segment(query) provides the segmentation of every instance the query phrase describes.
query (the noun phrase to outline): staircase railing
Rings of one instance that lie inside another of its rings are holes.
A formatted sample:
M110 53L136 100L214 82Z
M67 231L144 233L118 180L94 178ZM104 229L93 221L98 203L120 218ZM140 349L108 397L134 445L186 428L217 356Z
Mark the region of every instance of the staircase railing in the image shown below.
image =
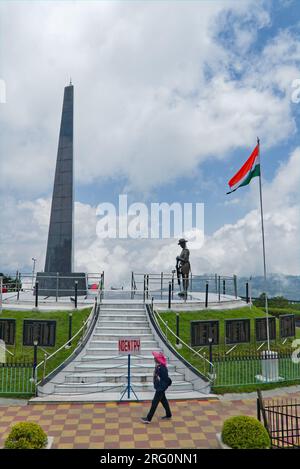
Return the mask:
M90 314L83 324L79 330L60 347L54 352L48 356L45 355L44 359L37 365L34 371L34 380L36 384L36 389L38 385L44 384L48 381L50 376L54 375L71 360L74 355L76 356L83 347L90 335L98 318L100 310L100 303L102 302L102 298L104 281L104 273L102 273L102 278L98 288L97 295L93 306ZM65 361L53 370L51 371L49 375L46 375L46 371L47 363L54 357L62 350L64 349L78 337L81 332L83 332L81 339L72 353ZM43 365L43 374L42 379L38 382L38 371Z
M148 306L151 312L151 315L157 327L160 331L169 347L177 354L179 353L168 338L167 331L175 338L178 349L184 347L191 352L192 352L193 356L197 356L202 362L202 366L197 371L202 375L211 383L213 383L215 379L214 364L198 351L195 350L191 347L185 342L171 329L166 321L164 321L158 311L154 309L153 300ZM190 363L182 354L180 354L184 361L187 362L191 369L195 369L195 366ZM163 323L164 331L161 326ZM161 323L160 325L159 320Z

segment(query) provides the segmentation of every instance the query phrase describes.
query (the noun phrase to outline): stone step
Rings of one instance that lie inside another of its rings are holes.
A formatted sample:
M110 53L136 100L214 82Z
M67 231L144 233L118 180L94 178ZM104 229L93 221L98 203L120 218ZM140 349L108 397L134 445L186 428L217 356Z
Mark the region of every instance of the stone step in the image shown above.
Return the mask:
M89 344L87 349L88 351L94 349L108 348L114 350L118 355L118 341L116 340L105 341L103 340L96 340L92 339ZM158 347L159 349L158 344L154 339L152 340L142 340L141 343L141 349L143 350L144 347L148 347L148 348L152 347L155 351Z
M123 378L127 378L127 370L121 369L122 370L117 370L113 373L101 373L77 374L73 374L66 376L65 384L95 384L104 382L123 383L127 381ZM132 380L139 383L148 383L153 385L153 373L149 372L137 372L137 370L132 370L131 377ZM183 376L178 373L173 373L171 377L173 384L179 382L183 382Z
M114 351L112 349L108 348L99 348L97 352L98 353L87 353L82 357L82 361L90 361L88 360L94 361L101 357L109 355L113 355ZM143 354L149 354L149 358L151 353L151 357L152 355L153 348L151 347L144 347L142 351ZM118 353L116 350L115 357L116 355L117 357ZM132 358L135 355L131 355ZM152 357L153 363L154 361ZM92 350L88 351L91 352ZM126 357L127 359L127 354Z
M110 362L100 363L99 362L93 363L89 362L82 363L76 366L75 370L70 373L71 374L76 373L80 374L93 373L102 373L107 371L112 373L115 372L117 373L121 370L125 370L127 373L127 360L120 363L111 360ZM136 362L131 362L131 369L134 370L153 374L154 368L154 362L150 363ZM176 369L175 364L171 364L167 366L170 373L175 373Z
M100 309L100 314L104 311L109 311L130 312L134 311L145 312L145 308L140 304L132 305L130 307L126 307L126 305L114 305L110 304L104 305L106 304L101 304Z
M118 355L118 352L117 347L104 346L106 347L101 346L97 347L91 348L90 347L86 349L86 354L89 355L95 355L100 356L102 355L102 351L105 350L109 349L111 351L111 355L112 354L116 353L114 354ZM157 350L157 345L151 346L152 345L144 346L142 345L141 349L141 353L146 353L153 350Z
M149 326L147 327L139 327L133 326L129 323L128 322L127 326L110 326L104 327L100 326L96 326L95 330L95 334L99 333L103 334L107 334L115 336L116 334L124 336L129 336L133 334L136 336L136 335L141 334L150 334L151 330Z
M127 355L123 358L117 355L112 355L110 350L111 354L103 355L100 358L99 356L97 361L93 360L90 362L87 361L81 362L77 365L75 365L75 370L79 371L91 369L96 370L100 370L104 367L112 365L116 366L117 365L123 365L127 366L128 360ZM131 365L147 365L152 366L152 370L154 367L154 362L153 357L149 355L150 356L137 357L139 356L131 356ZM168 369L172 369L169 367L174 367L174 365L168 364Z
M97 329L101 327L102 328L109 328L113 327L123 328L121 329L128 327L145 328L149 329L149 324L146 318L145 319L139 320L118 320L120 321L106 320L100 319L97 323Z
M120 392L124 391L127 384L127 380L124 376L124 382L105 382L94 384L69 383L57 384L55 386L55 392L59 394L81 394L81 395L98 392ZM154 395L153 383L143 383L134 381L130 384L136 393L141 392L148 391L152 391ZM188 392L193 391L193 387L191 383L184 381L179 381L172 384L172 391L181 391Z
M149 340L153 340L153 336L152 333L143 333L129 332L126 334L123 332L118 331L120 332L107 333L99 332L95 332L93 336L93 339L98 340L113 340L125 337L126 336L134 338L140 338L142 342L143 339Z
M138 321L143 320L147 320L147 318L146 314L131 314L131 315L127 313L123 315L111 313L109 314L100 314L99 317L98 322L102 321L132 321L136 320Z

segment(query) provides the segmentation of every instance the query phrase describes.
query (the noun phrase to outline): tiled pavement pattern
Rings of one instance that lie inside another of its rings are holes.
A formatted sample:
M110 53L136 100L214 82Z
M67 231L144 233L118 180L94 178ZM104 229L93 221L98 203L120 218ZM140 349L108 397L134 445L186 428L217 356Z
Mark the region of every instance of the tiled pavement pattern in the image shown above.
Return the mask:
M139 419L147 414L150 402L138 403L134 402L126 403L46 404L0 407L0 447L3 446L4 440L11 426L18 421L33 421L39 423L49 436L54 436L53 448L63 449L80 448L103 448L107 449L118 448L140 448L144 449L169 448L217 448L216 433L220 431L223 421L230 416L244 414L255 416L256 408L255 400L226 401L210 400L194 400L190 401L170 401L173 417L172 421L162 421L158 418L164 414L163 408L159 407L150 425L142 424Z
M146 415L149 408L150 402L111 403L59 404L37 404L25 406L0 406L0 447L2 447L7 434L11 426L18 421L34 421L40 424L49 436L54 436L53 448L63 449L82 448L100 449L129 448L155 449L160 448L217 448L216 433L220 431L224 420L231 416L242 414L256 416L256 399L233 400L204 400L170 401L173 417L172 421L162 421L158 418L164 414L163 409L160 404L150 426L140 423L140 417ZM295 398L299 396L295 393L287 395L283 392L281 397Z

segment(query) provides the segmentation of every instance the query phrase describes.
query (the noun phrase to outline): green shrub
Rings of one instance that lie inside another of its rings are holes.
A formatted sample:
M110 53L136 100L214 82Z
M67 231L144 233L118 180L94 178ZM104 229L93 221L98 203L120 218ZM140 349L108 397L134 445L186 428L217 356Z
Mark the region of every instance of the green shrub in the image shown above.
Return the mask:
M37 424L33 422L19 422L13 426L5 442L5 449L44 449L47 445L47 436L43 429Z
M256 418L247 416L236 416L228 419L224 422L222 432L222 439L224 443L234 449L265 449L270 447L270 439L267 431L261 423Z

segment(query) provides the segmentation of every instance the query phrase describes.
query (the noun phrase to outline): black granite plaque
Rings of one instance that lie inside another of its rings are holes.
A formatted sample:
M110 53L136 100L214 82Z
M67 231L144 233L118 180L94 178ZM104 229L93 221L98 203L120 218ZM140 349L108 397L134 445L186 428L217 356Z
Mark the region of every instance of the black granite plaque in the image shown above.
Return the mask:
M55 346L56 334L56 320L34 320L26 319L23 323L23 346L33 346L36 339L38 341L38 345L46 347L50 346Z
M267 322L266 318L255 318L256 341L266 341L267 339ZM269 339L271 340L275 340L276 338L276 318L274 317L270 317L268 318L269 330Z
M280 338L284 338L295 337L296 333L295 326L295 316L293 315L281 315L280 317L279 315L280 333Z
M191 347L200 346L204 346L209 345L209 338L212 338L212 345L216 345L219 344L219 321L217 320L205 321L207 320L202 320L198 321L191 321Z
M14 345L15 343L16 324L16 320L15 319L11 319L1 318L0 321L0 339L4 341L6 345Z
M250 319L230 319L225 321L226 340L226 344L233 344L246 343L250 342Z

